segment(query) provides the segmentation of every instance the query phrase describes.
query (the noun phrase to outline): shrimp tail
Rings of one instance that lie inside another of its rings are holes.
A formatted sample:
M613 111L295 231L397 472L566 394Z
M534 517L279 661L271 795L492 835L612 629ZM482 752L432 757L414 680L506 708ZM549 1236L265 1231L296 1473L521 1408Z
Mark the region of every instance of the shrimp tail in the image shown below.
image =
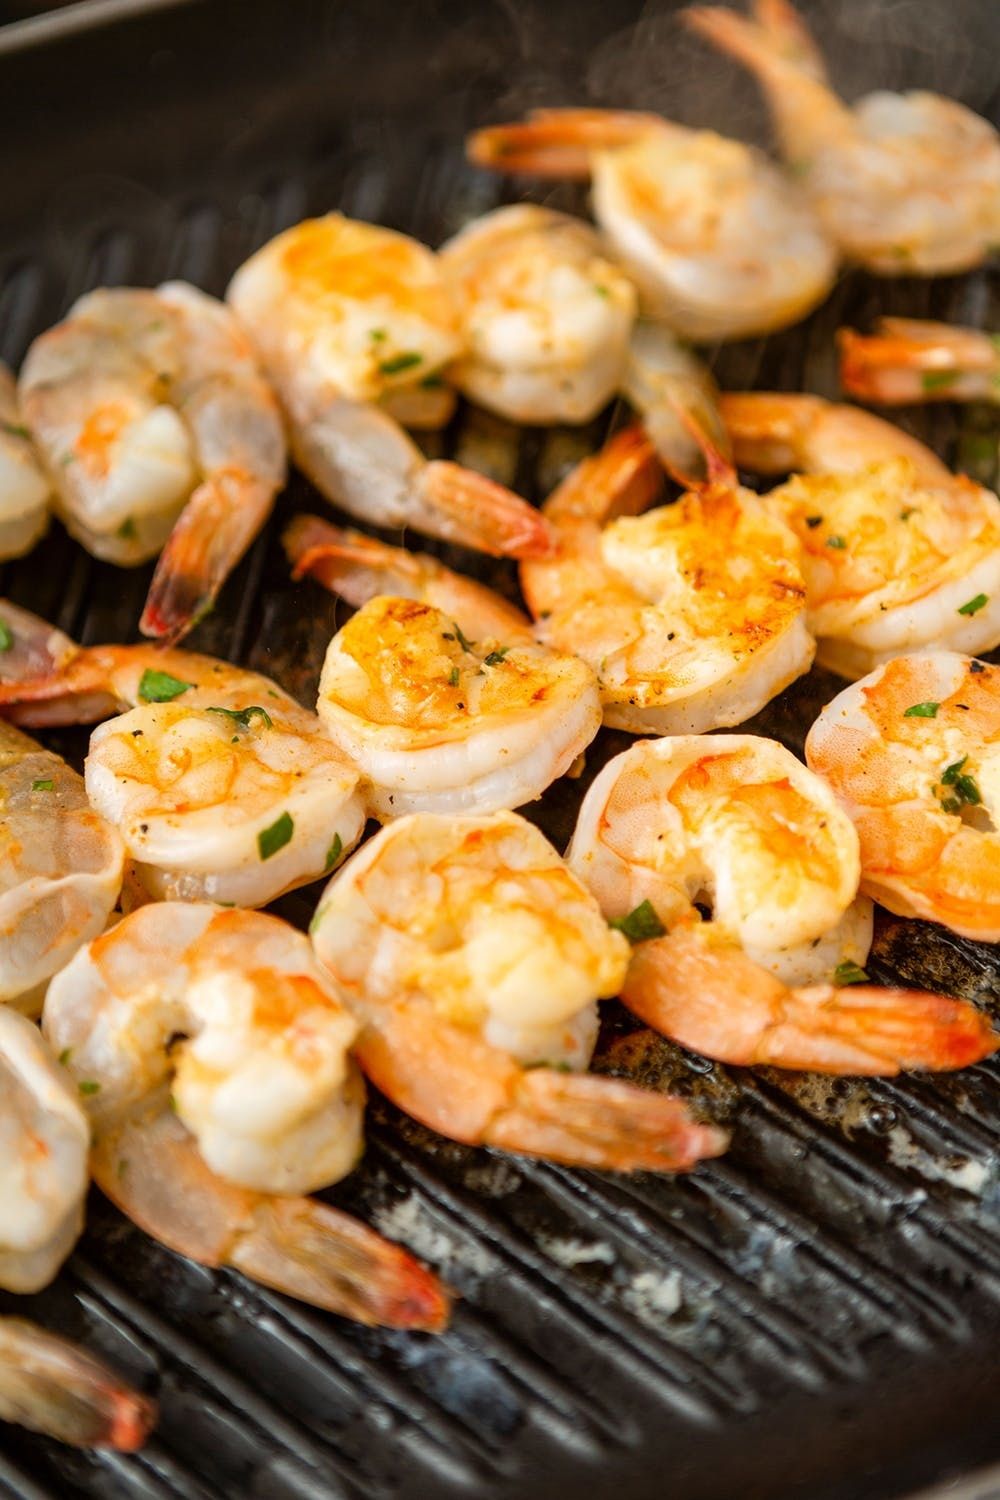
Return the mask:
M888 405L983 398L996 399L996 382L1000 367L1000 352L992 338L973 329L953 328L941 323L911 319L887 318L880 320L873 335L863 335L844 327L837 332L841 383L847 393L872 403Z
M706 411L703 405L695 407L683 395L670 396L670 405L684 431L691 437L703 462L703 473L694 472L687 461L678 455L665 455L662 446L658 446L664 466L675 480L688 489L715 484L731 488L738 482L736 472L728 456L728 435L717 414Z
M555 551L555 540L549 523L539 511L509 490L484 476L450 461L434 460L426 464L420 474L420 500L428 513L427 528L435 535L495 556L508 556L521 559L545 558Z
M180 641L211 608L223 583L234 569L266 521L273 504L275 490L236 470L218 472L198 487L183 510L157 562L140 625L143 633L172 645Z
M295 517L283 533L282 541L295 581L309 575L327 589L338 594L357 608L381 593L398 593L402 574L410 555L385 545L361 532L339 527L316 516L302 514Z
M407 1252L351 1217L311 1198L274 1198L262 1200L251 1227L242 1232L229 1251L228 1263L258 1281L311 1304L323 1307L366 1325L439 1332L448 1325L451 1299L438 1279Z
M579 1166L628 1172L638 1170L677 1172L689 1170L700 1160L722 1154L728 1146L728 1135L716 1127L698 1123L682 1100L646 1090L616 1079L586 1074L569 1074L542 1068L524 1072L519 1078L513 1102L491 1120L484 1137L489 1144Z
M663 469L655 447L643 427L636 425L619 432L597 453L584 460L569 473L546 502L545 513L555 521L575 517L591 519L601 524L617 516L641 514L659 497L663 489Z
M800 71L823 83L827 83L827 72L824 60L807 26L789 0L753 0L752 11L755 22L772 40L774 46Z
M525 121L487 127L472 133L467 142L467 158L476 165L508 173L525 173L566 180L588 180L593 151L628 145L652 127L664 127L658 117L635 112L592 109L546 109L533 111Z
M108 689L109 664L101 648L82 648L39 617L4 600L0 602L0 618L13 638L10 648L0 655L0 717L30 727L94 722L118 709L118 700Z
M139 1449L156 1421L156 1404L121 1381L107 1366L71 1342L53 1334L35 1324L19 1318L1 1318L0 1323L0 1417L78 1447L110 1447L127 1453Z

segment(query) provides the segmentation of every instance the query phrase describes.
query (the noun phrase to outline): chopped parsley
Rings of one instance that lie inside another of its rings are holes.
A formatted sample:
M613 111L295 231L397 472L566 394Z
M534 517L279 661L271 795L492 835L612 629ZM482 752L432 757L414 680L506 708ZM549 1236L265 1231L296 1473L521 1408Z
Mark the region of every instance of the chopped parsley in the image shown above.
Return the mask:
M903 712L903 717L930 718L936 718L940 705L937 701L925 701L910 706Z
M443 377L437 372L426 375L419 383L421 389L442 389L446 385Z
M141 702L151 703L168 702L180 696L194 686L190 683L183 681L166 672L153 669L145 669L142 674L139 684L138 695Z
M910 507L905 509L900 512L900 520L906 522L915 512L915 508Z
M232 710L222 707L210 707L205 711L231 719L234 724L247 729L251 728L252 719L256 716L262 721L263 728L273 728L273 723L269 714L263 707L252 705L242 710Z
M294 823L292 817L287 810L282 812L273 824L258 833L257 840L260 859L266 861L288 844L294 833Z
M842 550L846 548L846 541L842 536L836 535L832 535L826 539L826 546L834 549Z
M0 618L0 653L5 653L11 650L14 644L15 637L9 626Z
M927 370L921 373L921 386L923 391L927 393L946 389L955 382L955 372L946 370Z
M988 602L988 595L980 593L957 609L958 614L966 616L973 616L983 608Z
M483 661L483 665L492 667L501 664L511 649L510 647L500 647L487 654Z
M137 529L135 521L133 517L127 517L118 528L117 533L118 537L125 540L131 540L136 538L137 534Z
M334 837L326 856L324 870L328 871L332 870L341 858L343 851L343 845L341 837L338 832Z
M52 791L54 786L54 782L52 778L35 779L32 783L32 791Z
M78 1083L78 1090L81 1095L88 1096L93 1095L99 1092L101 1088L101 1084L97 1081L83 1080Z
M444 639L456 639L464 652L471 653L475 646L475 642L468 639L464 634L457 622L453 622L454 626L454 636L445 632Z
M459 686L460 676L459 668L456 666L450 670L448 681L450 686L455 687Z
M834 973L834 983L838 986L844 986L869 982L869 975L862 967L851 961L844 961L836 966Z
M640 942L664 936L667 930L659 918L650 901L646 899L625 916L608 920L610 927L623 933L630 943L634 945Z
M67 1047L60 1052L58 1059L59 1064L64 1067L67 1066L72 1055L73 1048Z
M608 287L602 284L594 283L594 291L601 297L609 300L610 294Z
M982 796L974 777L963 770L968 760L967 755L946 767L940 778L941 786L951 788L950 794L940 798L942 809L948 813L959 813L963 805L975 806L981 804Z
M380 362L378 368L381 373L389 376L402 373L423 363L423 356L416 352L404 352Z
M5 421L0 424L0 428L9 435L12 436L26 439L30 439L30 430L24 425Z
M387 337L387 331L383 328L372 328L369 333L370 340L374 343L379 343L384 342Z

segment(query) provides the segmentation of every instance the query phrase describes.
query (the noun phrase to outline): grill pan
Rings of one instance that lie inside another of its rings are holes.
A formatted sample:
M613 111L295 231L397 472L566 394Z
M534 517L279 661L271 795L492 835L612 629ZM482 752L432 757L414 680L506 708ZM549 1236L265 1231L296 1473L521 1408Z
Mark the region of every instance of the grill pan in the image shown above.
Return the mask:
M597 1066L686 1094L734 1131L731 1152L683 1179L603 1176L446 1143L373 1097L364 1165L327 1197L409 1244L462 1294L443 1338L364 1329L166 1252L93 1194L84 1238L54 1286L37 1297L0 1301L88 1343L161 1401L160 1427L138 1456L78 1453L16 1428L2 1429L0 1495L36 1500L91 1496L129 1500L451 1500L534 1500L577 1493L687 1500L882 1500L901 1495L976 1500L1000 1497L1000 1429L996 1408L1000 1322L998 1066L985 1064L951 1077L862 1082L710 1065L644 1030L622 1010L607 1006ZM16 365L30 340L89 286L185 277L217 294L250 250L304 214L336 206L437 242L471 216L540 185L496 181L463 165L466 129L540 103L593 102L655 108L691 123L767 139L752 86L680 32L672 3L596 0L293 0L97 0L0 31L0 351ZM1000 120L993 0L909 1L890 7L833 0L806 9L849 95L878 85L935 87ZM322 502L295 476L273 519L189 644L262 669L310 702L327 638L346 611L312 584L291 585L276 538L293 511ZM836 392L832 330L888 311L1000 327L996 274L989 271L934 283L846 275L812 320L782 335L718 350L713 363L722 384ZM122 572L90 559L57 528L27 560L0 568L0 590L86 642L134 638L150 569ZM598 446L614 413L587 429L524 432L464 409L433 450L484 466L537 501L576 458ZM923 925L883 918L869 968L880 978L941 987L995 1009L1000 984L994 951ZM947 457L995 483L997 410L936 408L900 417ZM795 749L837 681L816 669L747 726ZM531 813L561 847L571 829L582 783L562 782ZM584 783L627 738L604 731L589 753ZM276 909L300 924L308 920L317 890L286 896ZM50 740L79 765L87 735L66 730ZM578 189L544 186L542 201L582 211ZM479 574L509 592L515 585L508 565L478 563ZM468 570L470 557L437 548Z

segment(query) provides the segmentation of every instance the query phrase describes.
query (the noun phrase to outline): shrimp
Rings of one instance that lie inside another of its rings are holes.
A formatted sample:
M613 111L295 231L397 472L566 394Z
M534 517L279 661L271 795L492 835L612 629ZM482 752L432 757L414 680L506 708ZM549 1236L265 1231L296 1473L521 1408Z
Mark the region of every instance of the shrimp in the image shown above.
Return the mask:
M254 341L288 417L293 457L325 497L355 516L377 525L410 528L497 555L543 556L552 545L545 523L534 508L491 480L448 461L427 461L390 414L385 398L409 394L430 381L432 396L441 380L440 371L462 351L459 315L436 257L426 247L393 231L330 214L289 228L255 253L236 273L226 295Z
M333 740L369 780L368 809L382 821L406 812L490 812L534 800L577 760L600 728L602 712L595 674L580 658L538 645L521 613L487 589L435 562L326 525L315 518L299 517L284 540L293 562L301 554L298 570L317 569L323 580L362 606L329 643L320 683L317 711ZM370 594L375 576L387 586L386 593Z
M826 1072L891 1075L903 1068L956 1068L984 1057L998 1045L985 1018L962 1002L908 990L886 990L860 983L872 933L871 904L857 895L860 870L858 836L825 784L776 742L747 735L678 737L641 743L609 762L587 792L567 858L570 867L595 895L607 917L619 920L636 944L622 990L623 1001L649 1025L701 1053L737 1065L766 1064ZM702 921L696 902L711 905L711 916Z
M64 1443L83 1448L111 1448L130 1453L141 1448L157 1417L156 1404L124 1383L109 1367L76 1344L24 1319L4 1316L0 1320L0 1418L43 1433Z
M521 583L542 642L577 653L597 671L606 724L636 733L698 732L743 722L809 667L816 649L805 623L805 596L796 538L784 523L768 514L755 494L737 487L726 469L718 479L672 504L638 515L656 494L659 478L654 448L640 433L629 429L572 472L544 506L558 536L560 551L554 561L521 564Z
M88 1184L89 1129L73 1082L51 1054L35 1024L7 1006L0 1006L0 1271L0 1287L19 1293L34 1293L49 1284L72 1249L83 1227L83 1206Z
M964 936L988 942L1000 942L1000 900L996 872L1000 837L995 830L1000 798L1000 670L955 652L935 651L896 658L844 690L825 707L807 737L806 754L810 766L828 781L855 822L860 838L863 890L896 913L937 922Z
M70 532L95 556L124 565L137 564L161 552L141 624L147 634L178 641L211 605L221 585L265 521L285 477L285 442L276 400L258 371L249 343L226 306L177 281L154 290L100 289L78 300L62 323L40 336L30 347L18 385L22 411L55 484L55 507Z
M0 994L0 1001L34 1014L40 1010L45 984L79 946L102 931L117 901L123 879L124 848L116 831L88 805L83 779L58 756L46 750L11 725L0 721Z
M849 108L830 88L820 54L788 0L752 0L752 20L726 8L695 5L684 13L689 24L714 45L746 66L761 85L775 122L783 154L812 203L828 235L846 257L881 275L941 275L965 271L981 263L1000 238L1000 138L991 124L961 104L924 91L896 94L884 91L870 94Z
M748 337L796 322L827 296L836 271L837 253L801 191L757 150L708 131L692 130L651 115L585 109L535 110L525 123L488 127L471 136L468 153L474 163L507 172L526 171L554 177L591 177L594 215L611 249L637 287L645 316L663 321L680 336L700 341Z
M274 916L195 903L167 903L140 908L81 951L53 981L46 998L42 1028L78 1083L93 1130L92 1172L103 1192L144 1230L178 1252L206 1265L230 1265L267 1285L366 1323L439 1329L447 1322L448 1300L437 1282L404 1252L352 1218L302 1195L340 1180L360 1157L364 1087L350 1052L358 1026L315 960L308 939Z
M938 322L901 318L881 318L873 335L864 336L846 327L838 331L841 382L848 394L869 402L887 405L941 401L980 401L1000 403L1000 336L971 328L957 327Z
M996 495L963 476L952 476L932 453L893 425L856 408L827 403L810 396L748 393L722 396L719 409L730 428L737 462L767 472L794 467L807 470L769 493L765 507L792 529L801 543L809 628L817 638L819 662L846 677L858 677L899 652L934 647L981 651L1000 645L1000 511Z
M0 559L20 557L30 551L48 528L51 487L34 450L29 430L22 421L17 402L15 381L9 370L0 363Z
M0 681L0 712L29 725L105 721L92 734L83 777L91 806L120 832L129 861L130 899L209 899L249 906L265 905L284 892L323 875L360 837L366 816L357 790L358 774L324 732L320 721L264 676L209 657L145 645L80 647L52 669L19 681ZM43 640L49 628L21 612Z
M695 1123L684 1104L616 1080L583 1074L593 1050L598 1026L595 998L616 993L628 961L628 943L607 927L595 902L536 828L515 814L500 811L490 816L457 818L415 813L389 824L335 875L322 897L312 929L314 948L363 1022L356 1051L365 1073L391 1100L431 1128L459 1141L536 1155L571 1164L620 1170L682 1170L725 1149L721 1131Z

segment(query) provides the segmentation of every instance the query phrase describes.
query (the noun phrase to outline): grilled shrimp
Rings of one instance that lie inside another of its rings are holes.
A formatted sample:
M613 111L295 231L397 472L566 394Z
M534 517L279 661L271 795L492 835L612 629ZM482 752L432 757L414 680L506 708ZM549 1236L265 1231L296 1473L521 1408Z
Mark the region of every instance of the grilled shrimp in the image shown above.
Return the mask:
M541 640L557 649L575 651L597 671L606 724L638 733L698 732L743 722L809 667L815 648L805 624L805 600L796 538L783 522L768 515L757 496L736 486L729 473L675 503L638 515L656 494L658 483L656 452L640 432L621 432L602 452L578 466L543 507L559 538L559 552L553 561L521 564L521 582Z
M11 725L0 721L0 1000L32 1014L40 1009L46 982L83 943L102 931L120 893L124 858L122 842L112 827L88 806L83 779L58 756L46 750Z
M995 831L1000 803L1000 670L963 655L939 650L893 659L839 694L823 710L807 737L806 752L809 765L828 781L855 822L860 838L863 890L897 914L938 922L965 936L989 942L1000 942L1000 899L996 874L1000 835Z
M254 254L235 275L226 295L253 339L288 415L293 457L324 495L353 515L380 526L407 527L494 554L543 555L551 545L546 526L534 508L488 478L446 461L427 461L390 414L393 408L405 415L399 401L431 381L429 394L435 398L443 367L460 354L462 343L459 315L436 257L427 248L396 232L331 214L287 229Z
M47 530L51 487L34 450L29 430L22 420L17 403L15 380L8 369L0 364L0 559L20 557L29 551Z
M0 682L0 712L28 724L85 723L105 719L93 733L85 766L85 785L92 807L120 832L130 863L131 899L211 899L248 906L265 905L285 891L323 875L361 836L365 815L357 790L358 774L324 732L319 720L265 677L209 657L147 645L82 647L33 677ZM33 620L37 635L44 639L48 627Z
M837 254L801 191L757 150L707 131L692 130L651 115L584 109L534 111L526 122L480 129L469 141L469 155L477 164L508 172L525 171L553 177L591 177L594 215L611 249L638 288L644 314L663 321L680 336L700 340L743 337L795 323L826 296L835 275Z
M878 663L902 652L934 647L984 651L1000 644L1000 510L996 495L963 476L952 476L930 451L893 425L856 408L823 402L811 396L748 393L723 396L719 409L729 425L737 463L766 472L795 468L806 470L770 492L764 503L769 511L792 528L801 543L809 628L817 638L819 662L847 677L862 676Z
M788 0L752 0L753 20L721 7L694 6L684 14L695 30L750 69L762 87L776 125L783 154L808 195L826 231L845 256L882 275L958 273L978 265L1000 238L1000 139L992 125L961 104L921 90L901 95L879 90L849 107L830 89L820 54Z
M869 402L890 405L943 401L982 401L1000 403L1000 336L978 330L918 319L881 318L873 335L863 335L845 327L838 332L841 381L848 394Z
M24 416L54 480L56 508L70 532L94 555L121 564L137 564L162 551L141 624L145 633L178 641L210 606L222 584L264 522L285 476L285 444L277 402L258 370L249 343L225 305L177 281L154 290L100 289L78 300L62 323L37 338L29 349L18 390Z
M598 1025L595 998L616 993L628 961L627 943L607 927L596 904L537 829L512 812L461 819L417 813L389 824L337 873L323 894L312 929L316 950L362 1021L357 1053L364 1071L389 1098L426 1125L464 1143L489 1145L579 1165L627 1170L682 1170L724 1149L725 1137L713 1128L696 1124L682 1103L608 1078L582 1075L593 1050Z
M857 897L859 862L858 838L827 786L777 743L751 736L683 736L638 744L605 766L584 800L567 859L571 868L636 942L621 997L648 1025L709 1056L734 1064L767 1064L836 1073L893 1074L904 1068L956 1068L986 1056L997 1044L984 1017L960 1001L908 990L886 990L861 983L872 927L870 901ZM696 903L710 904L711 916L703 922Z
M407 812L490 812L534 800L578 758L600 728L602 714L595 674L580 658L537 644L522 614L486 588L449 570L429 556L416 556L355 533L341 532L312 517L299 517L284 540L297 572L311 571L361 608L329 643L320 683L317 711L332 739L368 778L367 806L382 821ZM371 594L376 577L386 591Z
M358 1026L317 964L307 938L273 916L194 903L159 903L134 912L79 953L48 988L43 1019L44 1032L77 1081L93 1130L92 1170L99 1187L139 1226L171 1248L205 1265L230 1265L267 1285L367 1323L438 1329L447 1321L447 1299L435 1280L402 1251L345 1214L301 1195L340 1180L360 1156L364 1087L350 1053Z
M79 1346L27 1320L5 1316L0 1319L0 1420L19 1424L73 1446L111 1448L131 1453L142 1446L158 1415L155 1403L128 1386L107 1366Z
M89 1131L74 1082L56 1062L34 1023L7 1006L0 1006L0 1269L0 1287L20 1293L36 1292L50 1283L75 1243L83 1227L83 1205L88 1183Z

